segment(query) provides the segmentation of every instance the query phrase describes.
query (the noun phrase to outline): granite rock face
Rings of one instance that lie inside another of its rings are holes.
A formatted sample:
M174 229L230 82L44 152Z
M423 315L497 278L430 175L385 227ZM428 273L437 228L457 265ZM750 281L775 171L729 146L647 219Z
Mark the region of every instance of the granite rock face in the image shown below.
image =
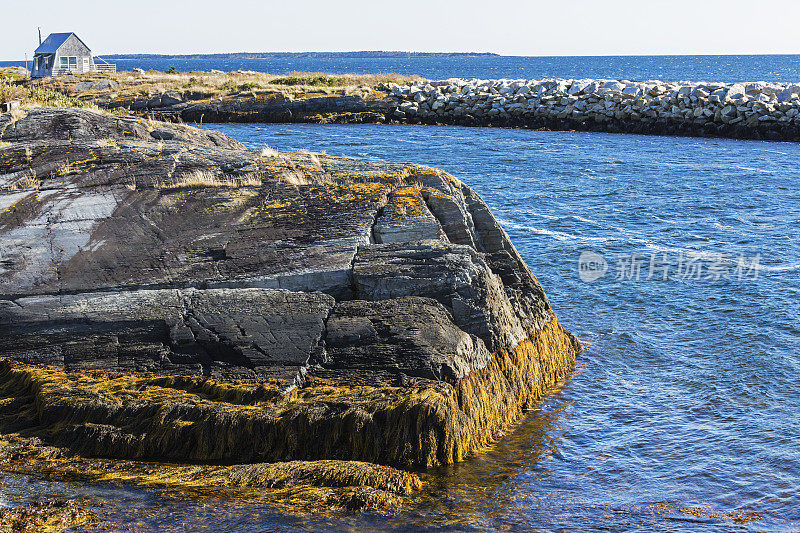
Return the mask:
M580 344L559 325L542 289L484 203L468 186L439 170L395 164L377 164L311 154L257 153L222 135L185 126L114 117L89 111L39 108L20 118L0 115L0 120L0 259L0 356L28 365L50 365L67 372L42 374L32 366L7 366L0 381L1 396L35 404L37 415L3 412L16 428L46 436L59 423L61 442L90 455L178 460L239 461L340 458L419 467L456 461L491 441L494 431L521 416L522 409L568 372ZM72 382L66 375L97 372L177 377L125 386L128 391L164 390L146 397L121 394L111 375ZM242 411L214 402L233 399Z

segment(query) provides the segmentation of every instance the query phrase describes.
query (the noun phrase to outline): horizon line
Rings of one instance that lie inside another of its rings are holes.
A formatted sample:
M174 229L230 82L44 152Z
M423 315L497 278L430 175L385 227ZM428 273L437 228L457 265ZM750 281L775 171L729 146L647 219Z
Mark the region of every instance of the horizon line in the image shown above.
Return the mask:
M781 55L800 55L800 51L794 52L758 52L736 53L620 53L594 54L548 54L530 55L506 54L495 52L457 51L415 51L393 50L348 50L344 51L328 50L305 50L303 51L263 51L207 52L177 53L149 52L129 52L103 53L110 56L137 55L167 56L172 57L227 54L355 54L364 53L405 54L450 54L503 57L685 57L708 56L729 57L744 56Z
M338 55L376 53L385 54L412 55L452 55L494 57L534 58L585 57L597 58L602 57L741 57L764 56L791 56L800 55L800 51L796 52L758 52L736 53L618 53L596 54L552 54L530 55L506 54L494 52L459 51L414 51L392 50L348 50L344 51L326 50L307 50L305 51L269 51L203 52L177 53L151 52L111 52L94 53L94 55L111 57L130 56L158 56L166 58L187 58L195 56L232 55L243 54L252 55L263 54L267 55L282 54L334 54ZM24 58L0 60L5 62L26 61Z

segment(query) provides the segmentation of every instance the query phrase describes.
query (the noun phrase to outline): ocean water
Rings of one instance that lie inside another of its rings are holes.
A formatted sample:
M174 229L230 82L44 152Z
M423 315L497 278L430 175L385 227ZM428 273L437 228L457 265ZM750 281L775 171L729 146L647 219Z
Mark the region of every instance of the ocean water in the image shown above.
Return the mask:
M406 161L440 167L459 177L482 195L544 287L563 324L590 345L569 385L551 398L498 449L444 474L435 497L390 522L394 528L414 530L454 524L467 529L599 530L604 529L800 531L800 237L800 144L478 128L389 126L252 125L208 125L257 148L306 149L373 160ZM596 281L578 263L590 253L603 257L608 268ZM755 512L761 519L740 526L725 517Z
M117 59L110 55L101 57L117 64L120 71L140 68L164 71L173 66L180 71L207 71L214 69L225 71L250 70L275 74L284 74L295 71L341 73L394 73L418 75L430 79L444 79L452 77L501 78L604 78L638 80L737 82L741 81L800 82L800 55L606 56L526 57L509 56L441 57L387 57L381 58L355 57L274 58L229 60L223 59ZM24 65L23 61L0 61L0 66Z
M303 149L372 160L420 163L443 168L466 182L482 195L544 287L562 323L590 346L565 387L549 397L492 451L433 474L424 495L400 514L286 516L273 507L226 499L198 500L162 491L77 483L50 485L5 475L0 497L14 505L43 492L94 499L121 530L132 524L140 531L465 531L800 531L800 238L800 144L727 140L458 127L216 124L203 126L227 133L254 148Z

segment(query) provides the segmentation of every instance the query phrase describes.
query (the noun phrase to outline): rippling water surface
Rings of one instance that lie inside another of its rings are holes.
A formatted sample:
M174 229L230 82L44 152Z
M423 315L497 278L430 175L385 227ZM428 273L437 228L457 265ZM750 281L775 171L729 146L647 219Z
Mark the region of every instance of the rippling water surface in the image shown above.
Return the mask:
M47 489L91 494L98 489L112 516L139 520L142 531L180 525L188 530L237 531L378 529L419 530L584 530L800 531L800 288L800 144L562 132L446 127L228 124L206 126L224 132L256 148L305 149L374 160L414 162L440 167L461 178L485 198L544 287L562 323L590 345L571 380L493 451L431 477L429 492L399 517L286 517L269 508L228 501L198 502L160 492L72 485ZM606 275L592 282L581 281L577 262L584 251L601 255L607 263ZM24 477L7 480L4 498L14 500L28 494Z

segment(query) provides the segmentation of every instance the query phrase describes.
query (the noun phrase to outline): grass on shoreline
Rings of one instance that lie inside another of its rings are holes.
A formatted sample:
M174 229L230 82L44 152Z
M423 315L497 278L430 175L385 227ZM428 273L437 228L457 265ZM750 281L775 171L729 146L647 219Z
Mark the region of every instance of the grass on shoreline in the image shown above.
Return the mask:
M358 93L366 97L376 93L375 88L382 83L393 83L404 84L421 78L414 76L406 76L398 74L333 74L309 72L292 72L281 76L249 71L227 73L219 72L197 72L171 73L156 71L148 71L142 74L134 72L93 73L47 78L27 79L15 68L0 69L0 101L19 100L25 105L48 105L66 107L88 107L94 98L109 95L113 98L151 97L170 91L177 91L185 95L191 95L191 99L226 98L241 96L256 98L279 94L294 98L309 96L349 94ZM91 87L78 89L78 82L100 81L104 79L116 82L113 86L95 89Z
M15 68L0 69L0 103L12 101L19 101L23 110L42 106L57 107L84 108L97 109L92 103L69 96L51 87L34 85Z

